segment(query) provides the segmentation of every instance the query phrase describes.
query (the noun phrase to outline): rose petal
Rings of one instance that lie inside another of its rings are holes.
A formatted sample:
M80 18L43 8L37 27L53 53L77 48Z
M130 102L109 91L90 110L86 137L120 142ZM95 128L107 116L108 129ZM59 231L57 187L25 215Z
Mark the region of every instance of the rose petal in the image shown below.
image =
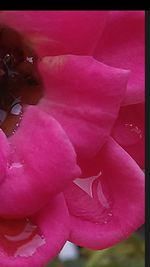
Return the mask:
M65 130L74 146L79 156L89 157L93 157L107 139L118 113L119 107L125 93L126 84L127 82L128 72L120 69L116 69L100 63L91 57L85 56L77 56L68 55L64 56L46 57L40 63L39 68L45 84L45 88L46 92L45 99L40 102L40 106L47 112L56 118Z
M121 11L115 12L113 11L109 22L105 28L104 34L100 37L99 43L95 52L95 57L102 62L111 66L131 70L131 75L130 75L127 89L126 96L123 102L124 105L135 104L143 101L144 99L145 84L144 83L145 72L144 67L144 47L145 39L144 35L145 19L145 15L144 11Z
M61 127L54 118L40 110L35 106L29 106L24 114L23 119L19 127L14 136L12 136L9 140L11 147L11 161L8 166L7 175L0 188L0 197L1 201L0 206L0 214L4 216L24 216L29 215L41 208L48 202L51 196L64 189L68 182L72 180L80 174L79 168L76 164L76 156L73 148L66 135Z
M104 11L4 11L0 13L0 23L5 24L21 32L24 36L28 36L31 40L33 44L40 54L51 55L56 55L65 53L84 54L90 54L92 53L103 30L108 16L108 12Z
M6 252L3 250L1 238L0 239L0 259L1 267L27 267L31 266L34 267L38 267L45 266L45 264L59 253L64 244L68 237L69 233L69 220L68 211L63 197L64 196L60 195L55 198L51 200L49 204L42 210L37 214L32 217L31 218L35 225L37 225L40 231L43 242L37 247L37 250L33 243L31 248L30 242L26 247L20 247L15 256L8 256ZM10 225L10 231L12 231L12 225ZM0 232L0 235L5 234L2 232ZM27 255L31 253L31 256Z
M126 238L139 227L144 223L144 174L135 162L115 141L110 139L104 146L99 154L99 169L100 173L97 175L82 179L76 179L64 192L65 197L71 217L71 232L69 240L80 246L83 246L94 249L100 249L108 247ZM94 169L94 160L89 164L88 168Z
M145 157L145 148L144 150L145 144L145 137L144 108L144 103L140 103L142 104L138 104L122 107L120 110L118 118L113 129L112 134L113 137L136 161L140 166L140 167L144 169Z

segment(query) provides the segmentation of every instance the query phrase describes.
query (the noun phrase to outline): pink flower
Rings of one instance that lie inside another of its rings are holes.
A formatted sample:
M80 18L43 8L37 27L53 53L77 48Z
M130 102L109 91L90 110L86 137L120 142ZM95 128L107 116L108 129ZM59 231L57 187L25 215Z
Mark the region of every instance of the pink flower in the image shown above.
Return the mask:
M67 239L78 245L94 249L100 249L108 247L126 238L144 222L144 175L142 170L144 162L144 12L132 11L115 11L111 12L97 11L4 11L0 13L0 84L7 92L4 97L1 92L0 99L0 118L1 122L0 141L0 169L1 173L0 182L0 262L2 267L18 266L43 266L59 252ZM12 92L19 96L19 102L11 103L11 111L17 120L18 126L15 121L14 126L10 129L9 113L5 109L12 96ZM43 86L43 92L38 86ZM17 110L23 108L23 113ZM28 85L24 84L29 81Z

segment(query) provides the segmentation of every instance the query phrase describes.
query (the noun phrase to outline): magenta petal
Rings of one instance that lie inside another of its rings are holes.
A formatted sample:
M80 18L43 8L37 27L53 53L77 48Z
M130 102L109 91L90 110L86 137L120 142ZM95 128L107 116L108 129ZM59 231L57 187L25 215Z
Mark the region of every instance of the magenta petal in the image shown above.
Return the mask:
M106 11L5 11L0 13L0 23L8 25L19 31L30 38L34 45L38 47L40 54L51 55L56 55L65 53L84 54L91 54L96 46L98 39L102 32L104 28L108 15ZM44 46L44 42L46 43Z
M144 103L140 103L142 104L138 104L127 106L121 107L118 118L114 126L112 133L113 138L130 154L132 158L134 158L141 168L144 169L145 159L145 148L144 150L145 144L145 136L144 107Z
M71 229L70 240L78 245L94 249L100 249L108 247L126 238L139 227L144 223L144 174L135 162L115 141L110 139L104 146L99 154L99 174L87 178L77 179L64 192L65 197L71 217ZM93 168L93 162L91 162L91 168Z
M89 157L91 158L100 148L104 143L109 135L119 110L120 104L124 96L128 77L128 72L120 69L112 68L99 62L92 57L84 56L79 56L68 55L64 56L46 57L40 63L39 68L45 84L46 95L44 100L42 100L40 104L41 108L56 118L65 130L74 146L79 156Z
M11 161L8 165L7 174L0 188L0 214L4 216L8 215L12 217L29 215L43 207L49 200L51 196L63 190L66 186L68 182L76 178L80 173L79 167L76 164L76 156L73 148L68 138L63 130L56 120L46 113L45 113L35 106L29 106L25 112L20 126L14 135L9 140L11 148Z
M113 10L110 20L105 29L104 33L100 39L97 48L95 52L95 57L106 64L110 65L114 67L122 68L131 70L131 76L130 74L126 95L123 104L133 104L141 102L144 100L144 93L145 87L144 80L145 74L144 65L145 65L144 61L145 55L144 56L145 39L144 35L145 29L145 15L144 11L122 11L114 12Z
M33 225L38 226L39 232L36 236L32 237L29 243L27 232L25 233L26 235L27 241L26 245L21 246L15 251L15 255L8 256L7 248L5 243L6 252L2 245L2 238L6 237L5 232L2 232L1 221L0 219L0 267L27 267L31 266L34 267L38 267L45 266L46 263L58 254L66 241L68 237L69 233L69 228L70 228L68 212L63 196L60 195L51 200L50 203L43 209L33 216L31 218ZM9 236L9 244L7 240L7 242L12 248L13 240L13 236ZM21 240L25 239L25 235L21 238L21 234L14 237L17 240ZM10 224L10 230L6 229L11 233L13 228L13 224ZM13 250L18 245L16 241ZM10 252L10 247L8 251Z
M9 148L7 138L1 129L0 130L0 183L2 182L5 177L6 173L7 165L7 161L9 152Z

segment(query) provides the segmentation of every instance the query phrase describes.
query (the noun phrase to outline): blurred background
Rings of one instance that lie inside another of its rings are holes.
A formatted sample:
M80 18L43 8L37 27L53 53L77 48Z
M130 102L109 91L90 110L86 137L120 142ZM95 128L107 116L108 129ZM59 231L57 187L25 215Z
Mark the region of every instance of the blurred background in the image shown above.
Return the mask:
M141 228L126 240L111 248L98 251L94 251L87 249L78 247L71 243L67 242L57 258L53 259L55 260L44 267L144 267L145 265L144 258L145 260L145 256L144 225Z

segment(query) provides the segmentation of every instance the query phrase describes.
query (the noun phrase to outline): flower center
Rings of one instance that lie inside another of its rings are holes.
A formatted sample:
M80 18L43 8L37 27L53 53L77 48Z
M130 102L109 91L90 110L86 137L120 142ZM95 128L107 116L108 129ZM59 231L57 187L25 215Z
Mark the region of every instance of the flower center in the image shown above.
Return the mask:
M20 34L13 30L9 28L0 26L0 128L4 131L7 136L10 136L17 128L22 117L23 112L26 105L36 105L43 94L42 88L42 84L37 68L37 56L31 48L26 42Z

